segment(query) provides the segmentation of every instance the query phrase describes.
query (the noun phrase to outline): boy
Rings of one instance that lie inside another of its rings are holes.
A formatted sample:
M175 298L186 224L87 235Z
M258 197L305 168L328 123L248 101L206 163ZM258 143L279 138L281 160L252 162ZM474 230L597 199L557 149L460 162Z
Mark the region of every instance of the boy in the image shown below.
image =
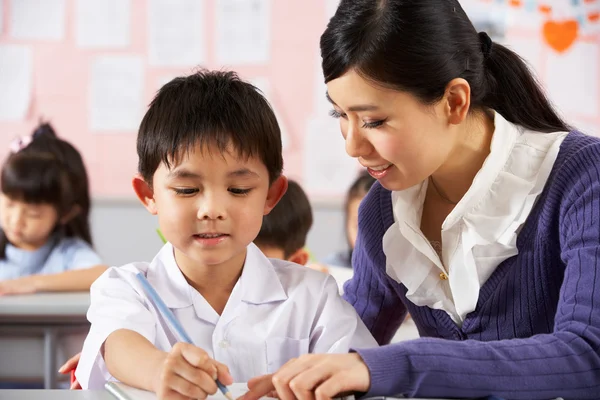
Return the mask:
M137 142L139 173L133 180L134 191L148 211L157 216L162 233L168 242L151 263L136 263L110 269L92 285L88 318L92 324L75 374L83 388L100 388L108 380L118 380L136 387L156 392L160 398L171 397L202 398L217 391L215 378L226 384L273 372L290 359L306 353L345 352L351 347L373 347L376 343L352 307L339 297L335 281L323 274L295 264L266 258L252 242L259 232L263 216L271 211L286 191L288 181L281 174L283 165L280 132L272 109L252 85L240 81L234 73L200 71L188 77L175 79L163 87L152 102L140 126ZM142 272L181 323L196 345L181 344L134 277L137 272Z
M313 222L312 210L309 200L300 185L294 181L289 180L287 190L278 203L269 214L264 216L262 226L259 233L254 242L266 257L290 261L302 265L306 265L310 256L305 248L306 239Z

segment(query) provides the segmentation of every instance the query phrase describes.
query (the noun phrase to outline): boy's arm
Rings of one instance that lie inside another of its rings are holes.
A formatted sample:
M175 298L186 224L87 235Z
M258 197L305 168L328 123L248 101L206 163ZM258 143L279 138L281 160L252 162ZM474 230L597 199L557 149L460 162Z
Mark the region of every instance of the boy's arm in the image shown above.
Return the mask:
M55 274L43 275L34 275L0 282L0 295L21 294L39 292L58 292L81 291L87 291L95 280L106 271L108 267L104 265L98 265L89 268L77 270L72 270Z
M111 333L107 338L102 347L101 351L108 370L113 377L120 381L129 385L150 391L156 392L156 384L159 380L162 367L168 353L159 350L149 341L145 337L134 331L124 329L120 329Z
M353 307L344 300L339 294L339 288L334 278L328 275L323 284L314 322L311 328L310 343L309 349L311 353L344 353L348 352L350 348L375 347L377 343L357 314Z

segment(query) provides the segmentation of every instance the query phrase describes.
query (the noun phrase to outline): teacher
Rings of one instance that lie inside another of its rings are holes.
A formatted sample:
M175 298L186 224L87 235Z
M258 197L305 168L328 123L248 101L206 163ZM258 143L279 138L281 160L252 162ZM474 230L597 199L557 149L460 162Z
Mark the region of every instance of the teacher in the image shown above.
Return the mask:
M600 140L570 129L553 108L520 57L484 34L476 31L457 0L342 0L321 39L322 64L333 116L339 119L348 154L356 158L378 180L360 206L358 238L353 258L354 278L345 287L346 296L382 347L338 355L306 355L287 363L276 374L251 380L248 400L275 390L281 399L328 399L340 393L355 391L373 395L464 398L494 395L509 399L546 399L559 396L570 399L599 398L600 383ZM422 337L417 340L388 344L408 312L412 316ZM569 81L569 75L552 77Z

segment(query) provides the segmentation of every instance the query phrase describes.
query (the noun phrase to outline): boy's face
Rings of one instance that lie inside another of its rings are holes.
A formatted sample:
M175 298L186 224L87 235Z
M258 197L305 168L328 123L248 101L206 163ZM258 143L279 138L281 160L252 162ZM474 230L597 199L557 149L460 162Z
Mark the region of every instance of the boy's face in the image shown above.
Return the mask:
M183 156L180 162L169 169L162 162L154 175L152 187L138 177L134 178L134 187L139 197L151 213L158 215L160 228L164 236L174 246L176 259L180 268L186 270L202 267L216 266L238 268L243 265L248 244L255 239L261 227L263 216L273 208L287 189L287 180L282 176L270 186L267 167L257 158L240 158L235 150L222 153L215 147L203 148L199 147Z

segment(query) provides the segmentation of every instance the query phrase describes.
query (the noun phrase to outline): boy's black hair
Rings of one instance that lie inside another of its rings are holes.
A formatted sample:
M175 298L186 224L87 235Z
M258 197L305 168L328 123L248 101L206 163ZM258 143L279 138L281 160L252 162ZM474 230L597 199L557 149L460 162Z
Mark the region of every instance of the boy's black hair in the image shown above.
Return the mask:
M21 142L3 165L1 173L1 189L3 194L12 199L35 204L49 204L55 207L60 218L70 214L76 206L78 213L65 224L58 224L55 230L67 237L77 237L92 245L89 222L90 200L88 179L84 163L80 154L71 144L58 138L50 123L41 123L32 134L30 143ZM4 232L0 229L0 259L5 259L5 251L8 240Z
M154 174L162 161L168 168L177 163L185 153L198 147L216 146L222 153L230 150L237 151L241 157L259 157L268 170L271 183L280 176L283 168L281 133L276 118L270 105L256 87L239 79L236 73L228 71L216 71L200 70L191 75L175 78L160 89L153 100L140 125L137 140L137 149L139 160L138 169L145 181L151 184Z
M269 214L263 217L263 223L260 231L254 242L259 246L272 247L284 250L284 258L287 259L298 250L305 246L307 236L313 222L312 208L308 199L305 193L299 184L291 180L288 183L288 189L279 202Z

